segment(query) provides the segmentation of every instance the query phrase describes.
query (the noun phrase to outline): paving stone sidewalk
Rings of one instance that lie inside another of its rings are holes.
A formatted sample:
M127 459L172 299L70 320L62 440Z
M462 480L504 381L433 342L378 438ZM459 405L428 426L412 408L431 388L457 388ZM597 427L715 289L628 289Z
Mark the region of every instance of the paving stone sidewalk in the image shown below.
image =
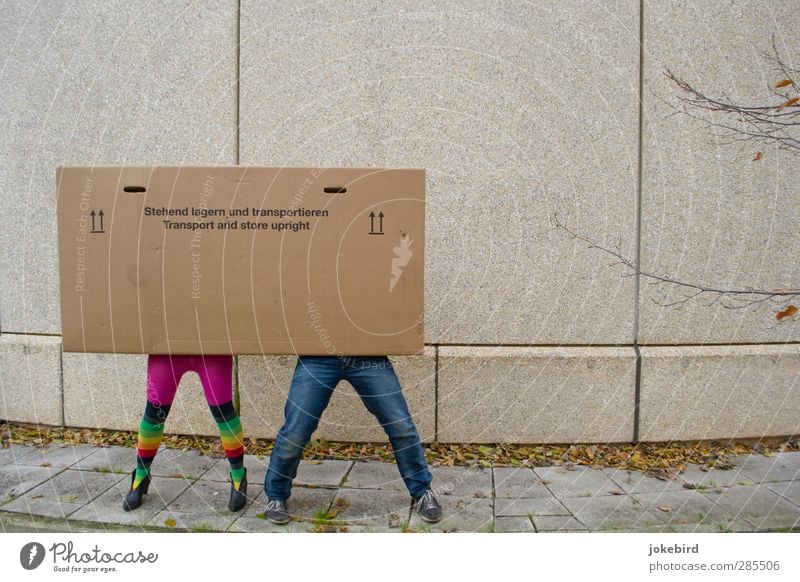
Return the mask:
M130 471L136 461L133 448L52 445L42 448L13 445L0 451L0 531L218 531L241 532L598 532L800 532L800 452L732 457L734 469L720 470L690 464L678 478L668 482L633 471L567 466L524 468L432 468L434 489L443 505L445 517L438 525L425 524L412 510L409 497L394 463L331 460L302 463L289 505L293 520L286 526L275 526L264 519L263 477L269 458L246 457L250 500L244 510L233 515L226 508L229 490L227 461L191 451L161 449L152 468L153 480L142 507L132 512L123 512L121 503L130 485Z

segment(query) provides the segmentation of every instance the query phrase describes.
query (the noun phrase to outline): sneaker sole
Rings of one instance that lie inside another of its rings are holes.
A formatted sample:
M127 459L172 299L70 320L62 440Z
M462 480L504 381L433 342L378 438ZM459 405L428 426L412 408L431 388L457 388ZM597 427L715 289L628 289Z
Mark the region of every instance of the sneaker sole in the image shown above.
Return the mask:
M290 519L288 518L285 520L281 521L269 518L267 518L268 521L274 524L279 525L284 525L288 523L289 523Z

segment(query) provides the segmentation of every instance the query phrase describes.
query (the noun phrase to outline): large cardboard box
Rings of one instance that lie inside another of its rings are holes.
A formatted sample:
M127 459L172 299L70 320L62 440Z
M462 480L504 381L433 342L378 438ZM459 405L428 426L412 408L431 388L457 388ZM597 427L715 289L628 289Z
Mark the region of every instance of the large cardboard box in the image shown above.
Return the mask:
M217 167L62 167L57 169L59 249L63 350L78 352L206 354L398 355L420 353L423 349L425 172L421 169Z

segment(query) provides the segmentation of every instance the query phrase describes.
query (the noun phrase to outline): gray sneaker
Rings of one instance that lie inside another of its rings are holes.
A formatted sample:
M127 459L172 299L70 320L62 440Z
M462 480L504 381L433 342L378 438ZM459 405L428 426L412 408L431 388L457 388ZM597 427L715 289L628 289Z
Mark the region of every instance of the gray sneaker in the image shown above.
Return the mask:
M441 520L442 516L441 506L429 487L422 496L414 500L417 512L424 521L431 523L435 523Z
M282 525L287 523L290 521L290 517L287 511L285 503L283 500L271 500L266 504L265 514L267 519L274 524Z

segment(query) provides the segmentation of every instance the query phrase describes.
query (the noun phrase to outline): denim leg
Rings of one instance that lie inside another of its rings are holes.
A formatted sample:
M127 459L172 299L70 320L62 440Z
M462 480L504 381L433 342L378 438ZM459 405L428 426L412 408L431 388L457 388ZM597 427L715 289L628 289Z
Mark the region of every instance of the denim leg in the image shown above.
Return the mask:
M321 416L328 404L335 388L341 378L341 360L335 357L300 356L298 360L285 406L285 423L278 432L265 479L265 492L269 500L287 500L291 493L292 481L296 476L299 463L304 449L318 425Z
M410 413L399 382L391 362L385 357L351 357L346 359L344 378L351 383L369 411L375 416L388 436L392 446L398 468L408 490L412 497L420 497L429 486L432 480L418 433Z

